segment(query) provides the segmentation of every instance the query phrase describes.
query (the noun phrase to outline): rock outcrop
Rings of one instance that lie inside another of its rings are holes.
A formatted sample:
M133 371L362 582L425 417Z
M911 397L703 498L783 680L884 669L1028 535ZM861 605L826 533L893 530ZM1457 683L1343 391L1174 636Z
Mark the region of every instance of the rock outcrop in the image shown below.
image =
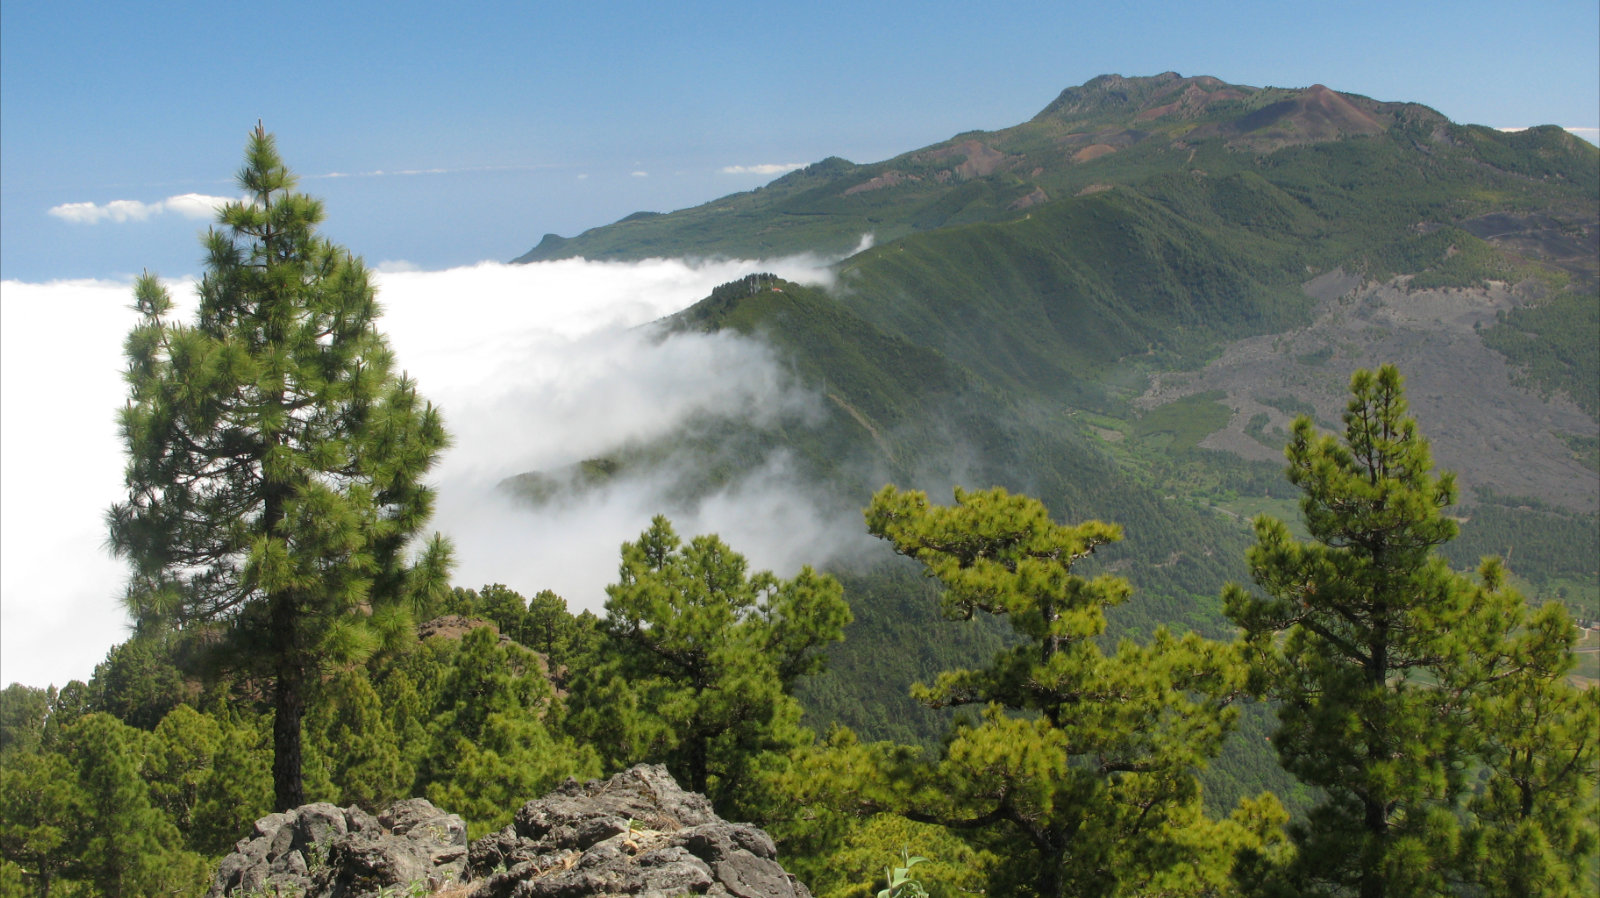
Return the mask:
M306 805L289 812L272 814L256 821L253 834L235 844L235 851L222 860L206 898L243 895L292 896L299 898L353 898L399 887L431 891L466 879L467 829L461 817L442 811L423 798L400 801L375 817L356 807L341 809L325 802Z
M463 822L420 798L400 802L375 818L358 809L316 804L262 818L221 864L208 898L249 894L328 898L429 893L453 884L452 895L467 898L586 898L604 896L743 898L811 898L809 891L778 864L772 838L756 827L721 820L703 796L683 791L662 766L640 765L606 780L580 784L573 780L518 810L511 826L468 845Z
M677 896L702 895L718 898L811 898L808 890L778 864L772 839L756 827L721 820L703 796L683 791L662 766L640 765L606 780L579 784L572 779L547 796L523 805L510 827L472 843L468 862L473 875L481 878L471 898L583 898L602 895Z

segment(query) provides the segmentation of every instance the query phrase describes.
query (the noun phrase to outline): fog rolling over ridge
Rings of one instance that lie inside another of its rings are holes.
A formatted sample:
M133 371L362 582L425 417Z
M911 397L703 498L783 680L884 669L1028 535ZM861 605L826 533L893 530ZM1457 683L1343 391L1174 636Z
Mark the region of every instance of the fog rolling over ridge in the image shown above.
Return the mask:
M533 471L554 472L623 447L662 439L697 420L728 418L757 424L813 414L818 398L803 391L764 343L732 334L678 333L662 338L642 326L697 302L717 285L756 270L771 270L799 283L826 284L831 278L824 259L802 258L764 261L597 263L481 266L438 273L387 273L380 279L386 329L401 363L443 412L455 442L434 472L440 495L434 525L456 542L455 583L473 587L500 581L526 594L551 588L578 608L600 609L606 584L615 579L621 542L638 538L655 513L668 513L682 537L715 531L758 567L788 575L805 563L820 564L841 551L837 514L816 504L781 453L716 495L687 507L670 499L674 464L657 465L648 473L620 476L578 501L551 501L537 508L513 498L500 484L507 478ZM443 302L453 311L445 317L428 314Z
M824 508L796 481L787 460L779 454L719 492L687 507L669 501L671 465L656 466L654 475L621 476L580 502L517 503L498 484L528 471L557 470L626 445L658 439L691 421L726 419L761 422L777 416L806 417L820 400L803 392L763 343L734 335L681 333L663 339L639 327L701 300L717 285L760 270L806 284L830 284L829 260L804 256L790 259L599 263L575 260L527 265L483 264L431 273L382 264L375 276L384 313L378 324L422 395L441 408L454 441L430 476L439 493L432 527L454 540L457 564L452 583L473 588L497 581L526 594L552 588L574 608L599 609L617 569L620 543L637 538L655 513L668 513L682 537L714 531L758 567L786 576L867 542L856 510ZM127 637L129 621L121 603L126 568L105 549L104 511L122 496L123 453L115 412L126 402L121 342L134 322L131 284L104 281L6 282L1 286L0 477L4 485L0 579L0 682L43 686L87 678L111 646ZM172 282L177 321L193 320L193 282ZM66 361L51 334L62 320L74 320L75 356Z

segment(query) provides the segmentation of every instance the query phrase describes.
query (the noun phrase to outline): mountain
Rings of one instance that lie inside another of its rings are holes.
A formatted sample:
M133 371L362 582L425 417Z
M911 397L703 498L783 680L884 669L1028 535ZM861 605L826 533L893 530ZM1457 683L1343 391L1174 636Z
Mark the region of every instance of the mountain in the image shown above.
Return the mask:
M687 503L782 452L814 492L855 510L886 480L948 497L949 485L1001 486L1042 497L1062 519L1102 518L1123 524L1127 540L1094 562L1133 580L1138 598L1120 610L1119 632L1142 632L1160 623L1222 631L1217 595L1225 579L1242 579L1248 518L1263 511L1294 520L1293 494L1281 476L1282 450L1292 417L1309 413L1323 428L1337 427L1351 370L1394 361L1409 378L1409 400L1441 466L1459 473L1461 537L1447 549L1454 564L1470 568L1482 554L1504 554L1532 598L1566 600L1580 617L1600 618L1600 302L1600 150L1553 126L1511 133L1453 123L1424 105L1377 101L1325 88L1257 88L1170 73L1140 79L1108 75L1064 91L1032 120L995 132L972 132L871 165L829 158L755 190L668 214L639 214L568 239L550 235L520 260L678 256L753 258L808 252L838 255L836 286L826 291L752 275L659 325L663 340L676 330L733 331L765 339L820 402L821 413L760 428L741 421L712 422L655 446L620 447L590 468L666 468L666 458L705 460L679 479ZM863 573L855 629L834 659L835 679L807 700L823 716L872 731L873 721L854 719L875 682L942 667L927 652L986 653L991 643L929 647L937 616L917 602L915 584ZM884 726L920 727L911 709Z
M1508 134L1477 126L1461 126L1418 104L1380 102L1317 85L1304 89L1255 88L1168 73L1144 79L1106 75L1065 91L1030 121L995 132L967 132L935 145L865 166L831 157L759 188L667 215L640 213L569 239L550 235L516 262L572 257L725 256L757 258L807 251L843 254L868 232L883 244L908 235L958 224L1015 220L1039 205L1166 175L1219 179L1244 172L1257 173L1322 216L1358 221L1447 221L1504 243L1594 220L1593 197L1598 179L1592 146L1552 126ZM1554 253L1594 274L1592 228L1583 239ZM1548 209L1552 218L1527 219L1530 208ZM1511 214L1488 223L1476 220L1496 212Z

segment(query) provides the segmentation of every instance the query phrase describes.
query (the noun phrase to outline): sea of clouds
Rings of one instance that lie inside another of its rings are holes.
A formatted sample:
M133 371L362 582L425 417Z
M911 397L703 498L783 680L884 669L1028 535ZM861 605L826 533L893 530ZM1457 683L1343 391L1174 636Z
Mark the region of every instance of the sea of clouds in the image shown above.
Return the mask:
M600 262L573 260L519 266L490 263L441 271L417 271L402 263L380 263L374 274L384 312L381 322L401 366L443 412L454 441L429 478L439 487L434 527L455 543L457 586L503 583L527 595L552 588L576 609L600 610L616 572L621 542L637 538L655 513L669 512L681 537L715 531L759 568L785 575L862 548L861 522L827 506L797 481L786 458L777 453L749 475L690 507L669 506L664 472L622 478L582 500L535 507L515 502L498 486L509 475L562 468L633 442L665 437L688 420L714 416L756 421L806 414L820 401L791 379L763 342L730 334L658 336L643 326L707 296L713 287L757 270L804 283L830 284L828 260L802 257L776 260ZM105 509L124 496L122 446L114 417L127 396L121 377L123 339L134 321L130 283L106 281L4 282L0 286L0 599L0 682L41 686L85 678L129 629L120 599L126 569L106 551ZM180 321L193 314L193 281L170 282Z

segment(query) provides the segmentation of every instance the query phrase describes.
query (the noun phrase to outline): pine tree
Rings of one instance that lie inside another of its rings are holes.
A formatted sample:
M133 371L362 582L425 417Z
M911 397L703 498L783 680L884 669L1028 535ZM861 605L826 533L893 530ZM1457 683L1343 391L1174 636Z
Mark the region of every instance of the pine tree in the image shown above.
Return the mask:
M460 638L448 665L437 665L430 677L438 682L435 711L428 727L429 752L419 772L417 786L429 799L464 816L474 836L504 825L520 804L543 794L567 777L588 778L600 773L596 752L555 732L562 709L538 654L504 638L491 627L477 627Z
M414 563L406 547L431 514L432 492L421 480L447 441L440 416L393 367L392 355L376 326L379 310L367 271L358 259L316 234L322 204L298 192L269 135L257 128L238 179L247 199L225 207L205 241L208 255L196 321L186 326L167 320L173 301L152 275L139 278L134 299L141 319L127 339L129 401L120 419L127 452L128 499L107 514L113 549L131 563L127 600L140 628L218 624L231 635L229 650L273 683L275 806L281 810L303 803L301 733L309 682L321 664L358 657L374 643L364 623L368 614L438 587L448 566L448 547L437 537Z
M739 813L756 813L756 779L763 755L786 751L801 741L799 705L792 694L797 679L822 669L821 647L840 639L851 616L837 580L806 567L792 579L782 581L766 571L749 574L746 560L714 535L698 536L684 546L665 517L657 516L638 542L624 544L618 582L608 587L605 625L617 651L610 668L575 695L577 723L613 761L661 760L691 790L707 794L722 813L734 813L735 802L745 802Z
M385 708L363 669L354 668L334 675L320 689L318 706L308 717L310 751L326 769L328 777L334 788L329 798L341 806L358 805L364 808L380 808L395 800L406 797L415 777L415 770L402 759L400 744L390 722L390 710Z
M48 898L54 881L79 873L85 863L79 845L75 843L87 798L74 767L65 755L54 751L14 750L6 753L0 766L0 857L14 864L30 878L35 888L31 893Z
M75 766L83 797L73 835L81 860L81 874L106 898L165 895L192 888L204 880L207 867L201 857L181 849L181 837L173 823L151 801L149 786L140 774L155 736L125 725L101 711L83 717L65 735L66 754Z
M50 712L53 691L13 683L0 691L0 759L14 752L28 753L38 750L44 739L46 720Z
M272 800L271 777L270 735L264 722L258 725L243 714L234 719L217 721L222 729L222 736L213 758L212 768L201 782L192 816L190 839L196 850L211 856L226 854L242 832L246 832L253 822L269 812Z
M1568 677L1577 660L1572 651L1578 632L1562 604L1551 601L1529 617L1520 597L1508 590L1496 590L1512 599L1502 613L1516 628L1515 637L1478 672L1482 683L1473 696L1472 719L1486 782L1467 804L1471 820L1461 869L1489 895L1533 895L1568 898L1595 894L1597 856L1600 846L1600 689L1577 687ZM1484 580L1497 587L1504 574L1493 561L1484 567Z
M152 731L166 715L188 697L188 690L174 661L175 647L165 634L145 634L110 648L104 661L96 666L89 685L95 708L111 714L129 725Z
M1240 849L1270 851L1272 821L1282 812L1270 797L1248 804L1230 821L1206 819L1194 770L1216 754L1234 716L1227 704L1240 678L1229 648L1191 635L1178 638L1160 629L1147 646L1124 641L1110 654L1101 647L1106 610L1130 596L1128 583L1108 574L1086 579L1073 567L1121 535L1118 527L1096 521L1064 526L1051 521L1042 503L998 489L978 492L956 491L954 507L931 506L925 494L886 487L878 493L865 513L869 530L918 562L943 584L942 610L949 619L970 620L979 612L1008 618L1017 639L984 669L943 671L932 685L917 685L913 695L933 707L977 706L983 716L958 724L936 760L908 747L857 744L849 731L837 731L814 757L809 776L821 801L861 812L891 811L914 821L944 825L1007 859L991 874L990 891L1041 896L1226 893Z
M196 808L200 801L202 786L213 773L216 756L222 748L223 730L216 720L187 705L178 705L160 721L156 727L144 773L154 802L177 827L193 850L204 851L205 846L194 839Z
M1231 585L1224 596L1227 612L1245 630L1266 695L1279 701L1280 726L1273 739L1285 769L1325 795L1296 835L1300 846L1296 888L1382 898L1446 893L1469 873L1460 862L1464 836L1502 851L1516 826L1547 821L1544 832L1564 847L1594 849L1578 828L1559 824L1593 795L1593 732L1574 737L1577 705L1560 685L1562 649L1540 635L1558 609L1540 616L1544 623L1522 634L1522 599L1507 588L1497 563L1486 563L1477 579L1454 573L1435 550L1458 532L1443 510L1456 499L1452 475L1434 475L1429 447L1409 415L1399 372L1388 366L1353 375L1342 440L1315 433L1309 418L1296 420L1288 450L1288 477L1303 493L1300 504L1311 540L1296 541L1282 522L1263 516L1255 521L1257 541L1247 558L1261 597ZM1461 812L1476 768L1490 774L1488 793L1474 803L1484 828L1463 834Z

